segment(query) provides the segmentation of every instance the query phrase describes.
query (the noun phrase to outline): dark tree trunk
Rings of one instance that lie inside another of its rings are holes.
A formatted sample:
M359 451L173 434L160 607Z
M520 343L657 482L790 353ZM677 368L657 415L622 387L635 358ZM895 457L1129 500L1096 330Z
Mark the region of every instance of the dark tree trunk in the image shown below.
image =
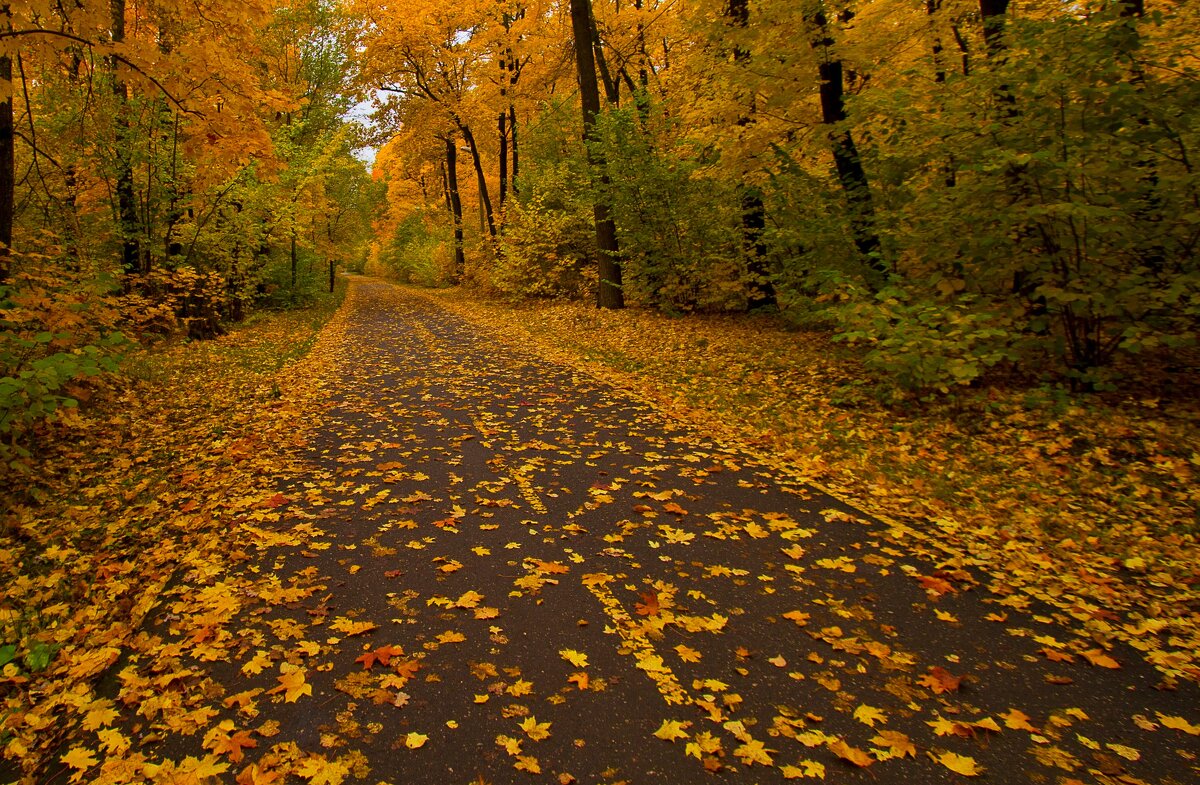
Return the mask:
M860 159L854 138L849 129L844 126L831 131L830 138L837 176L847 198L854 244L871 269L884 277L890 272L881 255L881 245L874 224L874 211L870 185ZM830 126L841 124L847 119L844 102L843 66L841 60L829 60L819 64L820 96L823 123Z
M117 113L115 146L117 171L116 188L118 219L122 241L122 268L127 275L143 272L141 261L140 238L141 231L134 189L134 181L130 147L131 133L126 106L129 99L128 87L119 74L117 61L113 60L112 65L113 92L117 100ZM114 43L122 43L125 37L125 0L111 0L111 38Z
M442 189L445 206L448 213L453 214L453 210L450 193L450 188L445 161L440 161L439 165Z
M499 165L499 178L498 197L500 210L503 214L508 189L508 149L509 139L507 127L507 112L501 112L498 117Z
M295 226L292 227L290 242L290 282L291 288L294 292L297 286L298 268L297 237Z
M765 207L759 190L742 181L737 188L741 208L742 240L747 256L747 271L749 279L749 289L747 295L747 310L777 306L777 295L773 284L767 250L763 237L766 224ZM726 9L726 15L731 25L741 30L749 25L749 0L729 0ZM748 65L751 52L737 45L734 50L734 61L740 65ZM747 126L753 123L753 107L749 107L747 114L738 120L739 126Z
M509 142L508 127L508 114L507 107L502 107L497 120L499 151L499 176L498 199L499 206L502 214L507 197L508 185L508 146ZM501 72L500 87L500 95L502 104L506 101L508 94L508 74L510 52L506 52L505 56L500 58L499 64Z
M585 144L592 140L597 116L600 110L599 88L592 45L593 35L590 0L571 0L571 14L574 39L578 80L581 98ZM600 308L618 309L624 306L618 245L615 224L607 206L598 200L594 205L594 218L597 240L599 281L597 303ZM592 145L588 143L588 161L593 170L602 169L604 162L595 152ZM607 178L603 177L601 182L606 184Z
M946 73L943 61L943 47L940 35L936 32L936 17L942 6L942 0L926 0L925 6L927 15L930 19L931 27L934 27L931 48L931 53L935 74L935 82L942 83L946 81Z
M479 193L485 214L488 232L492 240L496 239L497 233L492 204L490 199L489 192L477 144L468 125L460 123L459 127L464 139L468 144L472 158L473 166L476 174Z
M961 61L961 70L963 76L970 76L971 72L970 51L969 47L958 24L954 23L951 28L955 41L960 53Z
M448 198L454 226L455 251L453 277L455 283L460 281L465 272L465 264L462 211L457 172L457 149L455 137L445 137Z
M598 30L591 12L591 2L588 0L588 34L591 42L594 62L604 86L606 99L608 104L615 107L620 105L620 82L618 77L612 74L607 62ZM572 17L574 21L574 5L572 5Z
M510 106L509 111L509 126L510 130L512 163L511 170L511 189L514 194L518 193L519 181L518 133L517 116L515 106Z
M14 150L14 127L12 77L12 59L8 56L2 56L0 60L0 81L7 84L9 98L0 104L0 284L4 284L9 278L11 267L11 250L15 205ZM10 9L6 5L3 9L3 14L7 17Z
M1007 9L1010 0L979 0L980 16L982 21L985 44L985 48L989 57L1001 56L1006 47L1003 38Z

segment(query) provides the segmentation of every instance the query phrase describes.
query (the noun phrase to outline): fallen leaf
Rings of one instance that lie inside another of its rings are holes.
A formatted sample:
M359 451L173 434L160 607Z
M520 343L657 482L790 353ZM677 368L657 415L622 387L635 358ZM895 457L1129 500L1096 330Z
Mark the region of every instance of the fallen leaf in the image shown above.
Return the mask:
M652 734L665 741L673 742L678 739L688 738L688 734L684 729L690 726L691 722L684 722L673 720L664 720L661 726Z
M964 776L972 777L981 775L982 771L973 758L956 754L952 752L945 752L936 756L932 753L929 753L937 762L954 772Z

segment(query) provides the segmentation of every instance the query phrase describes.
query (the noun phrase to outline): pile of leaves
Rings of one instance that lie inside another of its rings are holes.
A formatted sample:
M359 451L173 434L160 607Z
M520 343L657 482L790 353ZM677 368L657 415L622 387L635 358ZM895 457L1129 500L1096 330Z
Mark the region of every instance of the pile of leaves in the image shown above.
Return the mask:
M71 429L49 434L30 463L32 485L0 496L0 571L9 577L0 589L0 752L5 766L15 763L30 772L86 716L96 697L92 682L129 650L145 617L166 585L191 571L219 571L230 545L225 535L240 519L265 520L280 504L273 481L293 469L286 452L301 440L316 410L322 374L316 372L340 334L335 324L314 348L317 330L329 319L338 303L332 297L323 309L261 315L224 337L205 343L175 343L129 356L125 375L109 384L104 396L77 410Z
M1095 634L1125 640L1163 672L1165 683L1200 677L1200 594L1195 567L1200 557L1195 475L1200 464L1200 405L1183 398L1072 396L1058 389L964 389L952 398L906 409L891 408L870 394L872 381L860 359L818 332L794 332L768 317L696 316L681 319L643 310L612 312L560 301L503 305L456 291L427 294L462 317L492 329L501 340L516 342L642 395L663 410L757 453L765 462L786 469L894 524L910 548L957 558L991 576L989 588L1017 605L1051 604L1061 620Z

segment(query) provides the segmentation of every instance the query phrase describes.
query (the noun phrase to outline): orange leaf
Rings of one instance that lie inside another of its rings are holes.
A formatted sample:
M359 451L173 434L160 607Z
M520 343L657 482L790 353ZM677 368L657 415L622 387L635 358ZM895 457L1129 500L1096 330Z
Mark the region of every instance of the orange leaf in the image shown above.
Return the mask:
M1117 661L1099 649L1094 649L1082 652L1082 656L1090 663L1094 666L1110 669L1117 669L1121 667Z
M828 744L828 748L840 758L862 768L868 767L874 763L874 759L869 754L862 750L849 745L843 740L839 739Z
M928 687L936 694L948 692L958 691L962 678L953 675L945 669L939 666L934 666L918 680L918 684Z
M659 601L657 592L642 593L642 603L635 603L635 610L638 615L647 616L652 616L657 615L660 611Z

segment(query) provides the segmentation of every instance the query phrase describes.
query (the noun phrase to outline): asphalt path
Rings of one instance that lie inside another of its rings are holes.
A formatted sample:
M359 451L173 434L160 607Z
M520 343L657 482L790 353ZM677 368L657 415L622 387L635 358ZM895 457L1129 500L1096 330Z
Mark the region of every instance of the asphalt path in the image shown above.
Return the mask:
M417 294L361 277L352 281L331 372L335 392L308 449L309 475L281 487L263 521L244 520L233 572L192 576L151 616L156 655L127 663L112 686L114 698L135 711L132 750L111 751L103 781L120 781L119 768L226 782L509 783L760 783L822 778L836 782L1164 783L1200 782L1199 694L1192 683L1170 684L1135 651L1108 644L1086 617L1103 611L1045 607L1020 596L987 594L972 573L882 521L665 417L623 391L494 339Z

